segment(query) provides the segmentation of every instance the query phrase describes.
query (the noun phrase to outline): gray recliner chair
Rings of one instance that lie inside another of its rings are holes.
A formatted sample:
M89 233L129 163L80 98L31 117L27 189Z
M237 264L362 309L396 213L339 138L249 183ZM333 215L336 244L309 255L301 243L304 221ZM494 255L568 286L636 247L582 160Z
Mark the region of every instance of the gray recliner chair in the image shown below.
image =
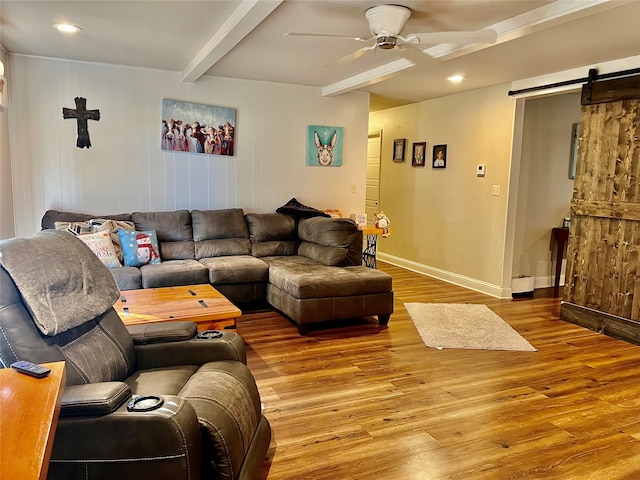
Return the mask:
M255 381L247 367L244 342L235 332L226 332L216 339L197 339L195 323L173 322L126 328L112 306L119 292L109 271L81 241L63 232L45 231L27 239L13 239L0 242L0 362L5 368L19 359L39 363L65 361L66 384L49 467L49 479L250 479L258 477L270 444L271 428L261 412L261 403ZM128 411L127 404L138 395L159 396L164 402L159 408L148 411Z

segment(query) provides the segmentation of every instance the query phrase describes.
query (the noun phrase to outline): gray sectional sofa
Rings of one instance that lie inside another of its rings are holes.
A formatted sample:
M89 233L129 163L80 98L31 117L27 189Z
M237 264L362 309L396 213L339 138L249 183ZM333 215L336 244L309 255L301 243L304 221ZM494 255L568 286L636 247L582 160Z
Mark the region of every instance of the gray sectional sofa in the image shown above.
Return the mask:
M377 315L380 325L386 325L393 310L392 279L387 273L361 266L362 235L352 220L316 216L303 218L281 213L244 213L241 208L215 210L181 210L165 212L138 212L106 216L48 210L40 222L43 229L59 228L68 222L85 222L97 218L131 222L136 231L155 231L158 239L161 262L137 267L125 266L111 269L119 288L123 290L209 283L238 306L265 300L292 320L301 334L306 334L311 325L321 322Z

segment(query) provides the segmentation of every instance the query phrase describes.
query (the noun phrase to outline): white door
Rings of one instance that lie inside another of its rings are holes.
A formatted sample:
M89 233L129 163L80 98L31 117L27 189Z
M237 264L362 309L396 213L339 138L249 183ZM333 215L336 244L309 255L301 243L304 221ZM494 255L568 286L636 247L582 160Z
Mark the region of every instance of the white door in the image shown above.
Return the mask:
M374 213L378 210L380 186L380 169L381 147L381 139L382 131L375 133L370 133L368 137L367 160L366 192L365 203L365 212L367 215L367 224L372 227L374 223Z

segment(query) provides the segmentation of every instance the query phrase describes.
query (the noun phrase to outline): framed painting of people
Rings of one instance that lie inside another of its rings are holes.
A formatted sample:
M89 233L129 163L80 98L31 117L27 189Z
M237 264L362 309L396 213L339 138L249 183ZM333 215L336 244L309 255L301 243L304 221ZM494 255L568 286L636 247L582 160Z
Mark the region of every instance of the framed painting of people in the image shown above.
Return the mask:
M206 105L163 99L162 104L161 149L166 151L185 152L215 155L235 156L236 110L231 108Z

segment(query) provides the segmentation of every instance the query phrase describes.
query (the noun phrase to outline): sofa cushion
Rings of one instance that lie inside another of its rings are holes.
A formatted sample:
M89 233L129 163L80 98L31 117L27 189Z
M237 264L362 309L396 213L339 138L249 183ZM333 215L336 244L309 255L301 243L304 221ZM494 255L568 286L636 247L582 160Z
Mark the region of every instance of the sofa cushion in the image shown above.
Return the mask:
M249 231L245 222L243 209L236 208L232 209L211 210L203 211L194 209L191 213L193 225L193 239L197 241L217 239L240 238L249 238Z
M133 395L176 395L181 390L198 368L196 365L184 365L180 366L166 367L152 369L138 370L123 381L130 386Z
M228 239L207 240L195 242L195 259L200 260L206 258L224 256L247 255L250 254L251 248L249 238L230 238Z
M299 246L297 254L316 261L328 266L342 266L343 262L346 258L347 250L343 248L326 246L315 244L308 242L302 242Z
M208 282L214 285L219 284L232 284L252 282L267 282L269 266L261 260L252 256L246 255L238 255L234 256L227 256L207 258L198 261L208 269L209 275Z
M142 288L142 282L140 269L136 267L128 267L124 267L110 270L115 280L119 290L133 290Z
M153 288L173 286L203 284L208 283L208 269L197 261L188 259L186 260L174 260L164 261L159 264L150 264L140 267L140 270L143 288Z
M255 213L250 213L245 215L246 222L248 226L251 242L258 242L288 240L295 240L297 237L295 219L291 216L278 213L265 213L261 214Z
M327 246L344 247L348 247L357 234L358 230L357 226L352 220L344 218L335 218L313 217L314 218L301 219L298 226L298 235L300 240Z
M251 254L256 257L280 255L291 255L296 254L299 243L297 238L296 221L292 216L278 213L269 213L263 214L251 213L244 216L249 229L251 242Z
M281 256L296 255L298 252L298 248L301 243L297 240L276 240L278 241L255 242L251 243L251 253L254 257L277 256Z
M246 255L250 254L249 232L244 217L243 209L234 209L210 210L205 211L195 210L191 211L193 226L193 232L195 243L195 259L231 255Z
M54 210L48 210L43 216L41 220L41 229L56 229L55 222L80 222L87 221L94 218L101 218L122 221L131 221L131 214L125 213L113 215L105 215L87 214L71 212L67 212Z
M143 231L137 231L119 230L118 233L123 254L124 261L124 265L130 267L137 267L148 264L157 264L162 262L159 253L158 241L155 230Z
M298 227L298 236L302 241L298 250L298 254L329 266L343 266L351 244L358 235L357 225L351 219L314 217L300 220Z
M150 230L155 230L159 242L161 259L165 260L186 259L195 259L191 215L188 210L176 210L178 211L156 212L135 212L131 214L131 219L134 223L137 231Z
M391 276L381 271L361 266L340 267L323 265L304 256L292 256L290 257L267 257L262 259L269 264L269 282L288 294L299 299L333 297L342 297L387 292L391 292L392 282Z

